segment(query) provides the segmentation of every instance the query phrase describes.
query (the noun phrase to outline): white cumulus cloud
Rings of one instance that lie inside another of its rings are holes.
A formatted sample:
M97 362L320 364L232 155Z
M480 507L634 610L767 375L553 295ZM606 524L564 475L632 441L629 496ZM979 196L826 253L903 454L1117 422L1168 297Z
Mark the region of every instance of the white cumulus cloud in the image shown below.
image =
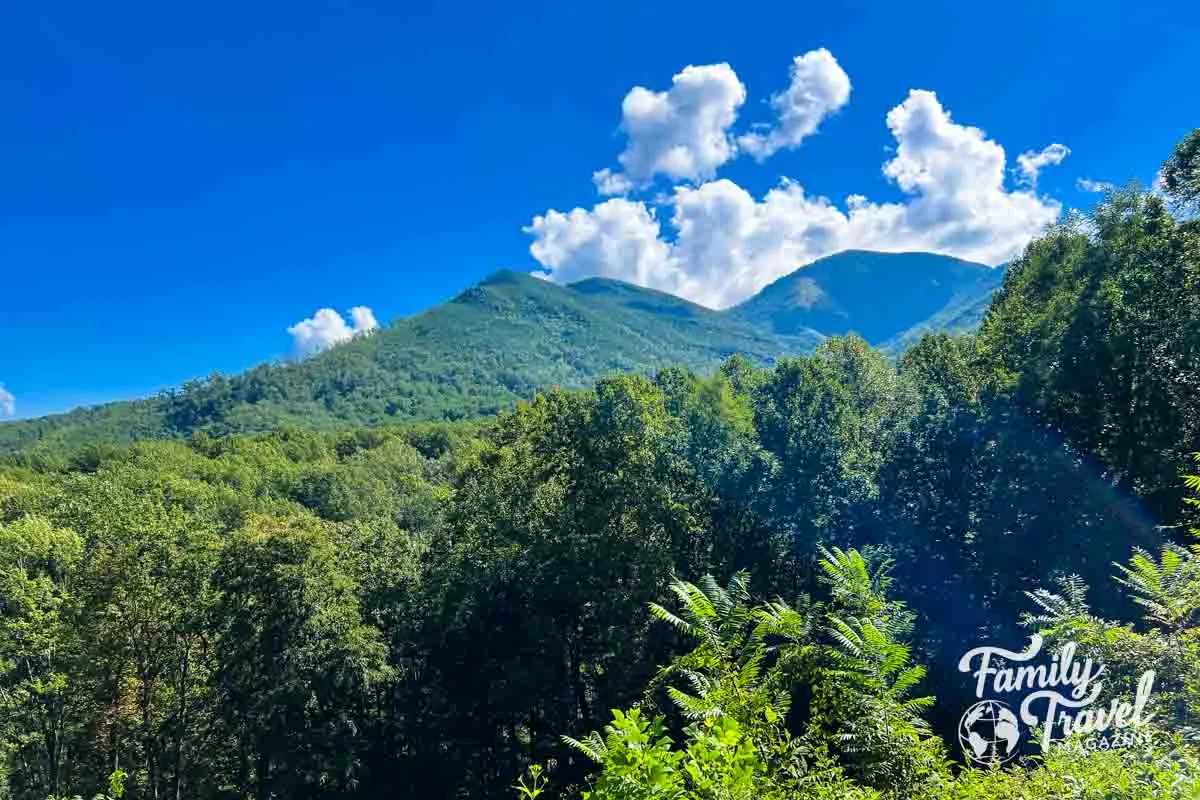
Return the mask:
M556 281L569 282L591 276L608 276L648 286L664 288L663 283L668 277L666 264L671 259L670 246L660 238L660 226L653 213L644 203L621 198L612 198L597 205L590 211L578 208L566 213L550 210L545 215L536 217L524 231L536 237L530 251Z
M293 337L293 351L300 356L308 355L327 349L380 327L370 308L362 306L350 309L351 324L347 324L346 320L335 310L327 308L320 309L310 318L303 320L288 328L287 332Z
M1040 151L1028 151L1017 156L1018 168L1022 180L1030 186L1035 188L1040 171L1046 167L1060 164L1070 154L1070 150L1065 145L1054 143L1047 146Z
M598 189L605 194L622 194L634 188L648 185L657 174L676 180L697 180L711 177L717 168L735 156L736 148L730 130L746 97L745 88L729 64L718 64L686 67L674 77L670 90L657 92L639 86L632 89L623 100L621 127L629 142L618 158L624 172L616 173L606 168L593 176Z
M824 119L847 104L851 90L851 80L829 51L823 48L796 57L792 63L789 88L771 97L770 103L777 116L777 124L773 127L739 136L738 142L742 149L761 161L781 149L797 147L808 137L815 133Z
M16 403L15 396L0 384L0 418L14 416L16 412Z
M894 252L930 251L995 265L1014 258L1034 236L1059 217L1060 203L1036 194L1032 187L1010 190L1005 186L1006 160L1005 150L980 129L955 122L932 92L915 90L887 115L886 122L896 142L894 157L883 165L883 173L908 196L901 202L877 202L853 193L840 205L827 198L808 194L798 182L786 179L759 199L725 178L694 186L678 186L662 203L670 211L669 236L665 235L653 209L645 203L621 198L567 212L549 211L524 229L534 237L530 252L554 281L569 282L591 275L603 275L670 292L719 309L743 300L772 281L824 255L855 248Z

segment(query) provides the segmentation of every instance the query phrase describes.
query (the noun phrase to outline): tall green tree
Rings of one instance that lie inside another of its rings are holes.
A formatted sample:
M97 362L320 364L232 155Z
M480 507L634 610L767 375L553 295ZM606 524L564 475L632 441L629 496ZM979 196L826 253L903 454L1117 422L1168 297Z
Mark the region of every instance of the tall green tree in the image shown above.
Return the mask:
M1187 209L1193 208L1200 204L1200 127L1182 139L1176 146L1171 155L1164 164L1161 172L1164 191L1177 203Z
M1023 257L1012 264L980 332L980 348L986 367L1032 419L1060 431L1070 445L1091 457L1119 492L1139 499L1157 519L1176 519L1183 503L1175 478L1200 440L1200 410L1194 400L1200 390L1200 241L1189 226L1180 226L1159 196L1131 189L1109 193L1086 223L1069 222L1031 245Z
M14 773L0 766L0 793L6 787L17 797L42 797L62 792L72 778L72 764L76 754L72 746L77 719L72 712L70 688L80 655L77 624L78 600L74 590L74 577L83 553L82 541L75 532L56 528L44 518L28 517L10 524L0 524L0 754L8 764L20 765Z
M377 629L363 621L354 582L341 570L338 552L324 528L312 518L254 516L225 548L213 581L220 595L213 610L217 664L213 681L221 701L233 751L238 784L262 800L275 796L310 797L354 789L361 777L361 755L357 749L355 713L372 686L387 676L386 651Z

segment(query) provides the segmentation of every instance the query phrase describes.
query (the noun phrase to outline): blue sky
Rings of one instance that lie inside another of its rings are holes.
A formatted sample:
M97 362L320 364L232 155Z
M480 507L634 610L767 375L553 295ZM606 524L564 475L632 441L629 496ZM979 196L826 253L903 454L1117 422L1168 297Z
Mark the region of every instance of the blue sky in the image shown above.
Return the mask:
M728 305L780 274L834 248L936 249L998 264L1057 211L1096 201L1077 181L1149 181L1175 141L1200 122L1200 84L1194 80L1200 9L1191 2L726 4L339 2L83 3L46 1L7 8L0 41L0 378L20 418L146 393L216 370L235 371L402 317L441 301L498 268L538 269L564 281L599 272L671 290L712 305ZM592 174L607 168L624 194L601 195Z

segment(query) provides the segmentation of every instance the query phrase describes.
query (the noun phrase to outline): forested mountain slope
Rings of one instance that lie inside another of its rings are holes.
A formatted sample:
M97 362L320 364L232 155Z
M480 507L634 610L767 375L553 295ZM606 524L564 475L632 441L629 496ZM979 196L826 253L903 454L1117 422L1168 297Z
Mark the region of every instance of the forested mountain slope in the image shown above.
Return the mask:
M975 263L929 253L884 253L850 250L822 258L772 283L750 299L730 310L731 315L784 334L811 328L828 336L854 332L876 346L914 329L941 331L945 317L952 315L954 308L974 300L987 299L1003 279L1003 271Z
M419 419L458 419L493 414L542 388L583 386L610 372L648 370L673 364L709 371L735 352L764 364L783 354L810 352L822 337L810 331L783 336L666 294L611 281L591 280L565 287L516 272L499 272L452 300L379 331L299 362L263 365L233 377L214 376L158 398L110 405L47 418L0 425L0 451L16 449L41 439L64 444L184 435L200 429L218 434L267 430L290 425L316 430Z
M591 278L565 287L517 272L501 271L451 300L374 333L299 362L269 363L232 376L217 374L143 401L113 403L27 421L0 423L0 453L43 442L51 446L175 437L199 430L217 434L258 432L291 425L312 431L411 420L452 420L491 415L550 386L584 386L606 373L648 371L670 364L708 371L733 353L764 364L786 355L809 353L827 336L852 331L896 355L926 332L975 330L1004 271L930 253L874 253L847 251L798 269L739 306L720 313L664 293L605 278Z
M893 354L901 354L927 333L965 334L974 332L979 328L991 304L992 297L1003 282L1007 266L992 268L981 280L968 282L954 292L945 304L923 321L877 344L880 349Z
M808 353L829 334L857 330L876 345L893 336L886 349L897 352L925 331L974 329L1002 273L997 270L933 254L887 254L853 251L818 261L767 287L758 297L726 312L714 311L668 294L598 277L565 287L517 272L499 272L448 302L300 362L266 364L233 376L214 375L151 399L110 404L34 420L0 424L0 453L42 442L49 446L181 436L200 430L216 434L263 431L288 426L319 430L411 420L450 420L490 415L551 386L578 387L616 371L647 371L672 364L709 372L730 355L739 354L767 364L784 355ZM960 312L973 303L977 313L964 317Z

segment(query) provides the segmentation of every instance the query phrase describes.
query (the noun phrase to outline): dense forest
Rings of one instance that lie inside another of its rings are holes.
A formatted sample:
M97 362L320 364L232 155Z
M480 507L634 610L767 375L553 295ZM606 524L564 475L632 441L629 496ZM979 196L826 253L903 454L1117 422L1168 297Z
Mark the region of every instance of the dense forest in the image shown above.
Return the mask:
M76 795L142 798L490 797L627 799L1194 798L1200 790L1200 476L1200 339L1200 129L1166 163L1162 190L1115 189L1090 215L1066 219L1011 264L975 336L925 335L894 361L857 336L827 338L815 351L766 366L735 356L710 374L677 367L604 377L591 388L547 391L489 420L218 436L199 430L183 440L40 447L4 455L0 474L0 799L29 800ZM1105 686L1131 697L1144 670L1155 670L1153 736L1118 749L1089 747L1098 734L1080 731L1070 743L990 770L965 767L955 731L975 688L957 664L966 649L990 641L1018 648L1036 631L1052 644L1074 642L1106 669Z

